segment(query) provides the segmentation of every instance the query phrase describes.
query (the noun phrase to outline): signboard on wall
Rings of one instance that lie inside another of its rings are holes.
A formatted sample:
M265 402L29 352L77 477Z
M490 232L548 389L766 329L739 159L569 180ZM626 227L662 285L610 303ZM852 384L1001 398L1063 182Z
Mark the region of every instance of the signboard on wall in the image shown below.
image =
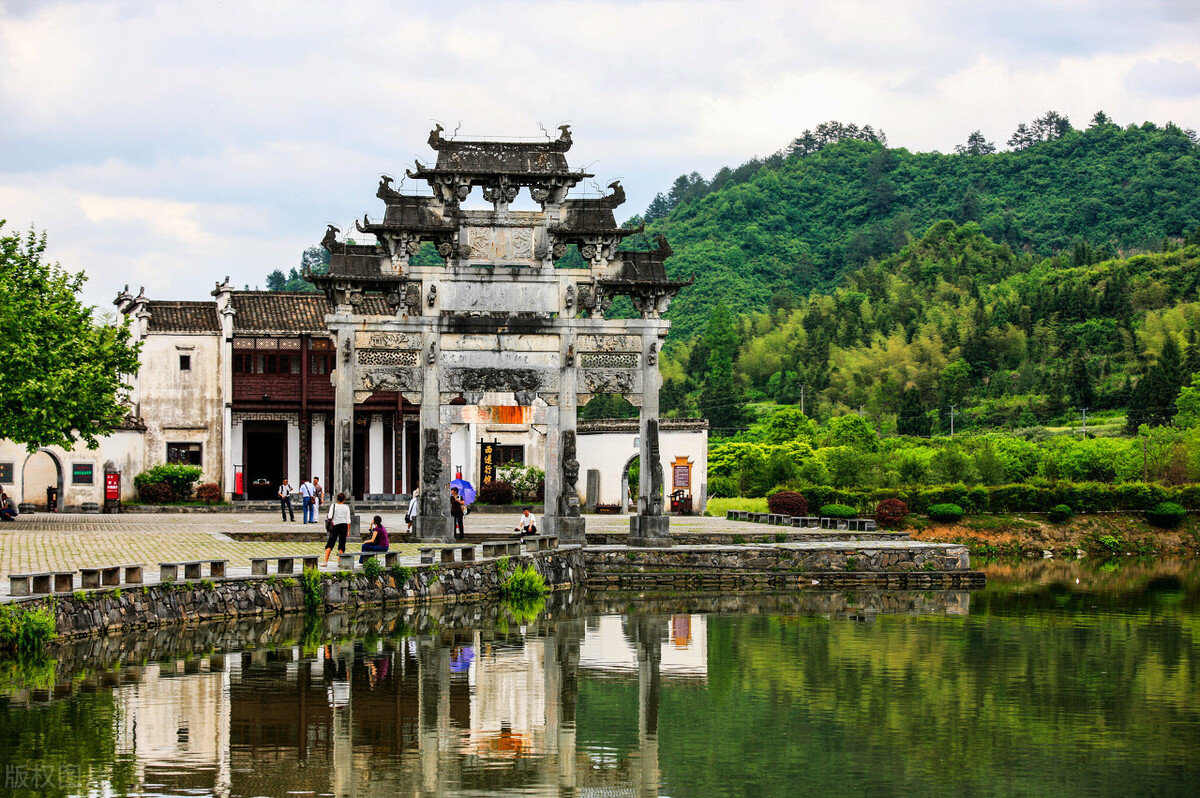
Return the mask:
M120 499L120 476L119 472L105 472L105 501L116 501Z
M686 457L676 457L672 465L672 471L673 475L672 484L672 489L684 489L690 491L691 483L691 466Z
M497 446L496 442L486 442L480 441L481 452L480 483L485 484L495 481L496 457L496 450Z

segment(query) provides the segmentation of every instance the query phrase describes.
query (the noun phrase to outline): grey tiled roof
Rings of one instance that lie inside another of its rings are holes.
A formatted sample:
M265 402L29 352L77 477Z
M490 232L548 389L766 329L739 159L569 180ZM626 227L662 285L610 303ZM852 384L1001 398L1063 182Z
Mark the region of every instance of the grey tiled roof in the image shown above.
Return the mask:
M324 319L332 309L324 294L250 291L233 292L231 300L234 311L234 331L242 333L299 333L322 334L328 332ZM359 310L366 315L395 315L388 308L382 297L368 296Z
M147 308L150 314L150 331L160 333L220 333L220 327L215 302L150 301Z

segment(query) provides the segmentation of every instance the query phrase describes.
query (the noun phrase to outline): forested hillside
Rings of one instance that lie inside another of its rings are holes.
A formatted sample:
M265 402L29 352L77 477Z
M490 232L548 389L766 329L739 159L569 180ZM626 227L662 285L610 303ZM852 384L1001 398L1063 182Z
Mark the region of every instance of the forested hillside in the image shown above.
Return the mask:
M1084 243L1066 253L1046 259L1014 254L1008 245L992 242L975 222L959 226L946 219L895 254L853 269L832 292L816 292L796 306L743 314L735 323L722 305L713 312L707 334L673 349L665 360L663 401L673 412L706 414L720 428L746 424L738 406L743 398L798 404L803 391L810 417L861 411L880 432L919 435L948 431L950 407L956 408L959 427L1029 428L1065 415L1133 407L1132 422L1164 423L1172 415L1176 395L1200 366L1197 328L1200 323L1200 232L1160 252L1106 260Z
M1098 113L1087 130L1074 130L1063 117L1051 113L1018 130L1009 141L1012 151L999 152L977 132L955 154L917 153L886 147L880 134L833 123L798 138L786 153L719 172L709 181L695 174L682 177L648 209L647 237L665 233L676 253L667 264L672 276L695 275L696 282L672 304L673 340L689 340L703 329L712 307L720 301L742 309L760 310L794 301L814 289L831 289L845 272L895 252L941 219L977 223L982 234L1020 254L1047 256L1085 243L1106 258L1133 250L1161 249L1163 238L1181 237L1200 224L1200 150L1195 133L1171 124L1120 127Z

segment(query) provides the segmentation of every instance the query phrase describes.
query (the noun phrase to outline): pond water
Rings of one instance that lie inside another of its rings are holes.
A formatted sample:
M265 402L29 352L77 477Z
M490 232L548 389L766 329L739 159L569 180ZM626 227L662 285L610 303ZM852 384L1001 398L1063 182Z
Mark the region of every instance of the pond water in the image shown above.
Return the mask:
M561 594L524 613L482 604L326 616L317 624L298 616L155 630L64 645L55 664L0 663L0 795L436 796L517 795L567 796L1016 795L1195 795L1200 789L1200 567L1173 562L1059 563L988 564L989 586L979 592L808 591L785 594Z

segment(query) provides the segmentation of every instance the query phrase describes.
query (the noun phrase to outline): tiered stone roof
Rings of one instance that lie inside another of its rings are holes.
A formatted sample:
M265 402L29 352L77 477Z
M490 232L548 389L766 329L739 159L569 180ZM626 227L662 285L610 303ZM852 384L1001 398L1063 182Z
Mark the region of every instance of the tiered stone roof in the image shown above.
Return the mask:
M157 301L151 301L146 305L150 314L150 331L160 333L219 333L221 329L215 302Z

